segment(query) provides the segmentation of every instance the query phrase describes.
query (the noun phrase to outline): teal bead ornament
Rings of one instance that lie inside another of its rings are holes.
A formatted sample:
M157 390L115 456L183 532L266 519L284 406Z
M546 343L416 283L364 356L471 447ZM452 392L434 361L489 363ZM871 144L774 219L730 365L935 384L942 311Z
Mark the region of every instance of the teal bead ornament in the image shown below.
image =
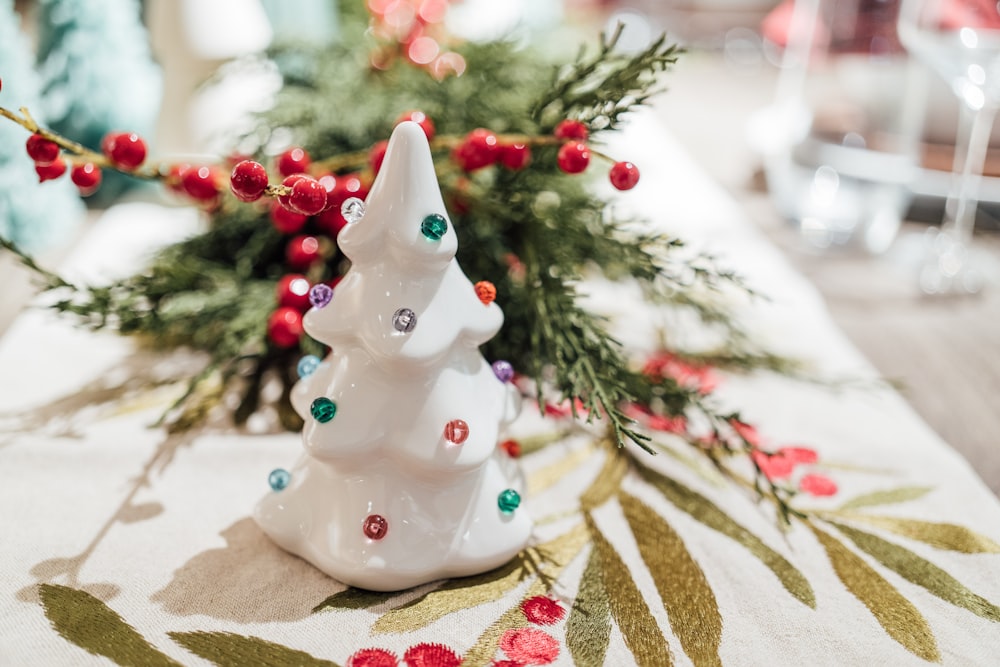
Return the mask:
M277 492L281 491L287 487L291 480L291 474L285 469L278 468L274 470L269 474L268 481L270 486L273 491Z
M507 514L512 514L518 507L520 505L521 499L520 495L513 489L506 489L499 494L498 499L498 506L502 513Z
M448 228L446 219L441 214L432 214L425 217L421 224L421 231L426 238L433 241L438 241L444 236Z
M337 411L337 406L332 400L326 397L318 397L312 403L310 407L311 416L321 423L327 423L333 419Z

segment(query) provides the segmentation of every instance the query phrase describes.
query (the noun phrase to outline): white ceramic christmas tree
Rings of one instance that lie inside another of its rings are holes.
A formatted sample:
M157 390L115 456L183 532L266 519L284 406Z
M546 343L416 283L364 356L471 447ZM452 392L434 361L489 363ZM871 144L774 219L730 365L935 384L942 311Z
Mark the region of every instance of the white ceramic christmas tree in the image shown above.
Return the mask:
M503 361L490 366L477 348L496 334L504 321L500 308L464 275L455 258L457 238L445 210L426 137L417 123L403 122L393 132L382 167L368 197L363 216L342 230L337 241L353 265L332 293L318 285L311 294L314 306L304 318L308 334L332 347L329 356L293 388L292 403L306 421L303 434L305 451L292 470L272 472L272 490L256 507L255 520L274 541L344 583L372 590L399 590L441 578L476 574L504 564L526 545L533 525L520 503L521 479L516 465L497 445L500 427L516 416L520 402Z

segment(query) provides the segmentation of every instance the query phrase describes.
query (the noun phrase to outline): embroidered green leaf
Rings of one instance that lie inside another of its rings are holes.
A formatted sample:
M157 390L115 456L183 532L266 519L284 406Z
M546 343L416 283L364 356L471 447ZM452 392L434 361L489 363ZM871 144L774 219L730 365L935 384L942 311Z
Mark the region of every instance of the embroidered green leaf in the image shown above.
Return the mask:
M848 590L869 609L888 634L905 648L921 658L930 661L939 661L941 657L934 637L926 621L916 608L879 574L862 559L851 551L838 540L814 526L810 526L827 553L836 574Z
M64 586L51 584L40 584L39 589L40 598L46 616L57 633L70 642L93 654L105 657L121 666L180 667L180 664L155 648L116 612L87 592Z
M427 626L445 615L470 608L500 598L528 579L543 573L552 577L552 570L561 570L582 548L587 536L586 529L582 525L547 543L526 549L504 566L480 575L449 580L440 587L382 615L371 628L374 634L408 632Z
M952 604L966 609L981 617L1000 623L1000 608L973 592L941 568L905 548L876 536L839 523L833 523L836 527L861 549L873 557L884 566L896 572L909 581L922 587L938 597Z
M186 649L204 659L220 667L245 667L251 665L274 667L339 667L335 662L318 659L308 653L250 636L245 636L224 632L169 632L168 636Z
M877 491L861 495L849 500L840 506L840 510L850 510L879 505L894 504L919 499L931 491L934 487L902 487L893 489Z
M313 608L312 612L316 613L328 609L337 609L354 610L363 609L381 604L394 597L398 596L399 592L376 592L353 588L348 588L330 596Z
M850 514L850 520L867 524L929 545L941 549L969 554L976 553L1000 553L1000 545L989 538L965 527L953 524L929 522L925 521L882 516L874 516L862 514Z
M580 506L585 512L602 505L616 493L623 478L628 470L628 458L616 449L605 448L606 456L603 466L592 483L580 497Z
M611 625L609 598L602 579L600 558L596 547L591 552L580 583L579 591L570 612L566 627L566 642L574 663L579 667L602 667L605 663L605 657L610 639Z
M546 588L542 580L535 580L528 588L523 597L519 599L515 605L509 609L480 635L475 645L466 652L462 660L462 667L484 667L492 663L494 656L497 652L501 637L508 630L527 626L528 622L521 608L522 600L538 595L545 594Z
M812 588L802 573L781 555L768 546L755 535L731 518L717 506L705 497L672 479L641 466L639 471L643 478L663 494L666 499L679 509L687 513L703 524L732 539L744 547L774 573L785 588L796 598L810 607L815 608L815 596Z
M622 634L626 645L632 653L640 667L666 667L673 664L673 659L668 645L627 567L612 546L598 530L592 519L587 519L591 527L594 544L600 560L604 587L608 594L610 611Z
M648 568L663 602L672 628L685 652L697 667L705 666L722 667L718 653L722 634L722 621L716 598L701 568L689 553L682 539L662 517L634 496L622 491L617 496L635 538L641 555Z

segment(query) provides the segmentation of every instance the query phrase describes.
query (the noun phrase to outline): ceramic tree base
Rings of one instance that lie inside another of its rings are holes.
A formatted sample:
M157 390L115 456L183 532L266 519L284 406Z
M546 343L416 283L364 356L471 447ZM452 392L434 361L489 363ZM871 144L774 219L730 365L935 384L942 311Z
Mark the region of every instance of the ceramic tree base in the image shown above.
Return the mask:
M256 507L255 520L276 543L344 583L372 590L400 590L442 578L475 574L501 566L525 547L532 531L532 522L519 501L522 485L516 464L497 448L501 427L518 415L519 395L480 354L477 347L498 333L504 318L498 306L476 289L454 259L457 242L439 190L426 137L418 125L408 121L396 127L362 217L342 230L337 241L353 266L321 309L314 307L305 317L305 331L332 348L328 357L293 389L292 403L305 420L303 456Z

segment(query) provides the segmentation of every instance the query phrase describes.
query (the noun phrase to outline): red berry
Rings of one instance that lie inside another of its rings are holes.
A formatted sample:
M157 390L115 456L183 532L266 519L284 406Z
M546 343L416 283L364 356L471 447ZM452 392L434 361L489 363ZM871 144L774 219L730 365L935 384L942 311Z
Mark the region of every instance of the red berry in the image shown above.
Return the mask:
M293 184L291 193L288 197L289 206L292 210L308 216L317 214L325 208L327 203L327 191L316 179L306 176L302 176Z
M115 166L124 169L134 169L143 163L146 157L147 148L144 140L137 133L120 132L107 134L102 141L102 151Z
M279 173L283 176L288 176L305 172L311 163L310 155L303 149L299 147L294 147L285 151L278 157L277 166Z
M589 137L589 132L587 126L579 120L565 119L558 124L554 130L554 134L558 139L585 141Z
M303 331L302 315L296 309L288 307L279 307L269 317L267 325L267 336L275 346L282 348L291 348L298 344Z
M307 278L300 274L287 274L278 281L275 293L279 306L293 308L303 313L310 308L309 291L311 286Z
M183 183L183 176L193 166L187 163L178 163L170 166L168 174L165 180L165 185L171 190L179 194L185 194Z
M31 135L26 142L26 149L29 156L40 166L46 166L51 164L59 157L60 151L59 146L53 142L36 133Z
M244 160L237 163L232 170L230 180L230 188L234 195L241 200L247 202L255 201L261 197L268 184L268 176L265 167L257 162L250 160Z
M406 121L413 121L420 125L426 136L429 141L433 140L436 132L435 126L432 120L421 111L417 110L413 110L404 113L396 120L396 124ZM430 4L425 2L424 4Z
M631 190L637 183L640 176L638 169L632 162L622 161L614 164L609 173L609 179L613 186L619 190Z
M372 170L376 175L379 172L383 162L389 141L382 140L374 145L369 154L369 164Z
M319 240L315 236L302 235L294 237L290 240L286 247L286 260L289 266L296 270L305 270L314 263L322 259Z
M335 239L341 230L347 225L347 221L343 216L339 207L327 208L316 216L315 220L318 228L330 236Z
M357 174L347 174L337 178L334 189L328 193L328 205L339 209L342 203L347 199L353 197L361 199L366 198L368 191Z
M530 163L532 155L530 146L520 143L515 143L501 146L500 161L506 168L517 171L524 168Z
M279 231L285 234L290 234L298 232L307 223L307 216L293 211L283 206L278 202L273 202L270 211L270 219L275 228Z
M40 182L56 179L63 175L66 170L66 164L60 156L55 161L48 165L35 165L35 170L38 176Z
M70 177L73 183L79 188L80 192L83 196L87 196L96 191L102 180L102 174L100 168L88 161L87 163L75 165L71 171Z
M590 160L590 152L588 147L584 143L578 142L568 142L561 147L558 153L557 160L558 167L563 171L570 174L580 173L586 169Z
M198 201L211 201L218 195L220 176L216 169L208 166L192 166L182 172L181 183L184 190L189 196Z
M465 171L473 171L493 164L499 156L500 151L498 141L495 134L486 129L478 128L469 133L464 140L452 153L453 160Z

